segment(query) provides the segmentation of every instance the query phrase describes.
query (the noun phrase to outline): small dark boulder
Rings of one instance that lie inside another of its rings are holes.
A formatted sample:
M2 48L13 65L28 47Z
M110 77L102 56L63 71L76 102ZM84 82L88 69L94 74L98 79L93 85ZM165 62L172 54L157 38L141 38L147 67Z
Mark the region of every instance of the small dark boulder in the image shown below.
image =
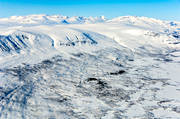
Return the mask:
M93 78L89 78L87 79L88 83L90 81L97 81L99 79Z
M108 73L111 75L120 75L126 72L127 71L122 70L118 70L120 71Z

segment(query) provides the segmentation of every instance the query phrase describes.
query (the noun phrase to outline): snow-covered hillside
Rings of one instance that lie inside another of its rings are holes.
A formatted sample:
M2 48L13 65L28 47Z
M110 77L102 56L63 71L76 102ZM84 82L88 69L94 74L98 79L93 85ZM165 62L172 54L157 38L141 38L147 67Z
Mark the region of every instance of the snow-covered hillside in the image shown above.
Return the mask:
M9 119L14 118L50 118L62 119L75 118L80 119L84 118L88 119L113 119L125 118L129 119L140 118L151 119L155 118L164 119L168 118L176 119L180 118L180 53L180 22L163 21L150 18L129 16L115 18L110 20L100 17L92 18L94 17L69 17L57 15L52 16L44 15L31 15L29 16L15 16L8 18L1 18L0 21L0 108L0 117Z

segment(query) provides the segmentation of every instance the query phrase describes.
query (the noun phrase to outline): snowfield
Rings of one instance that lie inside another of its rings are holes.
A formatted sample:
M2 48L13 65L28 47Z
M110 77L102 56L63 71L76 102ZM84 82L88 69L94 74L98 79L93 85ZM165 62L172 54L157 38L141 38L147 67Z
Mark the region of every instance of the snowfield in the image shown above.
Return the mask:
M1 18L0 21L0 118L11 119L15 118L20 119L116 119L180 119L180 22L175 22L157 20L152 18L127 16L116 18L109 20L103 17L70 17L58 15L51 16L45 15L31 15L29 16L13 16L9 18Z

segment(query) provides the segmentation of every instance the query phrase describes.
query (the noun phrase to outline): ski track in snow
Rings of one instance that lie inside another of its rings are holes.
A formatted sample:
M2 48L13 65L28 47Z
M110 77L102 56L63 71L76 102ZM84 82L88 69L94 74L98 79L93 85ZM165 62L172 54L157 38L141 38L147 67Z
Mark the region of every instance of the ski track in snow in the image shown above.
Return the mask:
M15 24L11 27L6 24L7 19L0 20L0 24L3 23L0 27L0 46L1 50L0 59L0 118L4 118L11 119L15 118L22 119L37 119L41 118L46 119L120 119L170 119L180 119L180 65L180 24L173 22L168 22L142 17L122 17L106 21L102 16L99 20L103 23L96 23L97 17L95 20L91 19L95 24L86 23L88 19L76 17L72 19L64 17L60 18L67 20L84 20L79 24L74 24L62 25L62 22L56 24L53 22L45 22L34 25L33 21L37 16L18 18L32 20L31 24L23 26ZM47 19L60 19L58 16L48 16ZM12 19L18 20L17 17L12 17L8 22Z

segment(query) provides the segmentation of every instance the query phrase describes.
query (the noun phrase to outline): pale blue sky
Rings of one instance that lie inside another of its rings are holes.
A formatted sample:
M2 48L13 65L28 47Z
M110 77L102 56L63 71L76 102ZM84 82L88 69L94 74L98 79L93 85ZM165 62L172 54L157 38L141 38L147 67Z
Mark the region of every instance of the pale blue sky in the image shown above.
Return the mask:
M124 16L128 15L137 16L142 16L151 17L164 20L176 20L180 21L180 0L0 0L0 17L4 17L24 15L37 14L46 14L51 15L56 14L60 14L68 16L99 16L103 15L107 17L107 18L111 18L119 16Z

